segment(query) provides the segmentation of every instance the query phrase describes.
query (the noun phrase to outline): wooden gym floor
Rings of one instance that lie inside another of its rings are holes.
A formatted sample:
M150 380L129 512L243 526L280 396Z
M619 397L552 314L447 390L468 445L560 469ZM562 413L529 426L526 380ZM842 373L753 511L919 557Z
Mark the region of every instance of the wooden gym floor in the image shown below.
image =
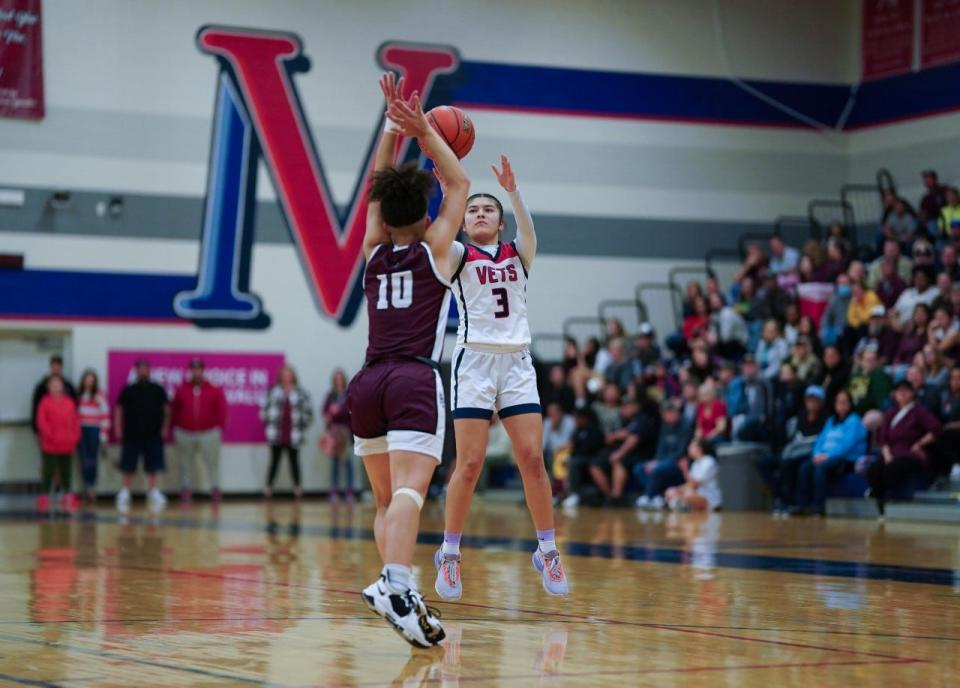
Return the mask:
M435 503L424 508L422 545L417 550L421 588L441 611L449 638L440 650L415 652L362 606L357 593L381 568L372 539L370 505L334 508L325 502L228 503L215 513L205 504L183 511L174 504L158 518L150 518L139 499L125 521L107 507L69 517L37 516L21 502L0 508L0 685L55 686L648 686L953 686L960 671L960 531L956 527L813 519L776 520L761 514L658 516L587 509L559 517L560 540L574 592L568 600L547 598L530 564L531 530L526 512L514 504L475 502L464 554L465 598L457 603L435 603L431 559L442 532L442 513Z

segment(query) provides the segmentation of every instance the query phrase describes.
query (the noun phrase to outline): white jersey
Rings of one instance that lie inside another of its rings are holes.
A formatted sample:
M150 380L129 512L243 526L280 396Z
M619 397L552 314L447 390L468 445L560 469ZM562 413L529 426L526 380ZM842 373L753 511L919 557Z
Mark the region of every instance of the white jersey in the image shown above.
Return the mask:
M531 339L527 317L526 298L527 273L516 247L516 243L512 241L486 249L473 245L453 242L453 257L459 256L459 262L451 281L459 312L458 345L464 348L493 353L521 351L529 346Z
M713 456L704 456L690 463L689 474L691 479L698 482L697 493L706 499L710 510L714 510L722 505L722 495L719 484L718 475L718 462Z

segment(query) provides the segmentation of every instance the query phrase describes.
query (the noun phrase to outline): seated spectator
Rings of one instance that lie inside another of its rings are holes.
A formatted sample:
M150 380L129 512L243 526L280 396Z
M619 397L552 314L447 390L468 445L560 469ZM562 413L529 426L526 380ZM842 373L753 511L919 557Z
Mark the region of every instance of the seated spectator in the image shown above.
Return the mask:
M904 379L912 385L916 393L916 400L935 416L939 417L941 411L943 388L927 382L925 371L922 362L922 353L918 353L918 363L907 367Z
M943 244L936 269L939 271L947 274L951 283L960 282L960 261L958 261L957 246L952 243Z
M785 320L788 308L791 304L791 296L779 284L775 276L768 272L761 282L761 288L758 293L759 303L758 315L763 320L774 319L781 321Z
M814 239L809 239L804 245L802 252L801 261L797 268L800 269L804 257L808 259L809 272L814 273L820 269L825 262L827 257L825 248L819 242ZM809 281L816 281L811 278Z
M799 335L800 312L798 306L795 302L790 302L785 309L783 320L783 334L789 345L792 346Z
M759 442L768 439L767 423L772 405L769 382L760 375L757 363L753 355L747 353L742 362L742 375L731 382L727 391L728 412L731 418L732 436L734 440Z
M606 382L615 384L621 389L625 390L633 378L633 372L631 362L627 357L626 348L626 341L622 338L617 337L611 340L608 345L607 349L609 352L611 361L605 371L604 377Z
M913 242L916 237L919 222L912 207L902 198L897 197L894 202L892 211L887 215L882 228L882 237L887 240L896 240L901 247L905 248Z
M932 272L927 268L919 266L914 268L912 286L903 291L895 304L893 312L895 317L894 326L901 330L911 318L917 305L921 303L930 306L940 293L932 281Z
M770 240L769 244L770 254L770 261L769 268L770 272L777 276L794 271L797 267L800 259L800 254L798 250L785 244L784 240L778 235L774 235Z
M569 463L566 490L567 495L561 504L566 508L573 508L579 505L581 499L582 485L584 474L605 445L605 434L592 410L588 408L580 408L575 411L574 416L575 426Z
M952 307L946 303L934 307L932 321L928 327L928 344L937 354L940 359L949 355L952 344L960 327L952 314Z
M805 336L810 341L812 349L815 355L822 358L824 348L819 336L816 324L811 316L807 315L802 315L797 326L798 336Z
M784 511L795 505L797 479L800 466L812 457L814 445L826 421L824 410L825 390L819 386L812 385L806 388L804 395L804 408L798 415L788 421L786 432L787 441L781 452L769 455L757 461L757 469L774 498L774 512Z
M960 226L960 194L956 187L947 187L945 193L945 198L946 204L942 207L939 219L939 227L942 238L949 241L955 240L955 227Z
M694 340L703 337L706 333L710 324L710 314L707 302L703 297L696 297L692 303L692 313L684 319L682 327L683 337L687 345L688 349Z
M926 382L936 386L942 390L946 388L949 374L949 363L939 351L935 345L928 342L924 347L922 353L922 359L925 367L926 375Z
M855 341L862 337L866 330L874 307L882 304L880 299L875 292L867 288L865 282L852 282L852 298L848 307L847 316L847 325L850 329L847 336L852 337L851 341Z
M702 438L697 438L690 443L687 449L688 459L682 459L679 463L685 481L681 486L668 488L665 495L671 510L717 511L722 507L722 494L719 486L718 473L718 464L715 456L716 452L713 443Z
M775 448L779 448L786 442L786 424L789 419L799 414L803 401L803 393L805 386L797 376L796 371L791 363L785 361L781 366L777 379L773 383L771 418L772 418L771 428L772 432L769 438Z
M802 336L797 338L791 349L791 355L788 361L795 371L798 381L805 386L820 383L823 373L823 365L813 352L809 341L806 337Z
M824 367L824 374L821 384L826 394L824 399L826 408L833 408L833 403L838 391L847 387L851 370L849 364L835 345L825 348L823 357Z
M779 323L771 318L764 323L761 339L756 351L756 359L762 370L763 376L768 379L772 379L778 375L780 364L789 356L789 347L786 341L781 335Z
M589 468L590 475L608 505L620 506L624 505L624 490L634 465L639 461L649 458L655 450L659 425L659 413L648 404L629 399L621 408L621 421L619 427L605 437L606 449L597 454Z
M852 298L852 289L849 277L845 273L837 278L837 284L835 293L831 298L821 319L820 326L820 337L825 345L831 345L839 342L844 331L847 326L847 316Z
M877 352L879 364L884 365L891 363L899 345L900 333L890 327L884 308L876 305L872 311L867 330L857 343L853 352L853 356L856 360L866 348L872 348Z
M846 253L845 245L841 242L834 240L829 240L827 246L827 258L820 267L814 270L811 281L820 282L834 282L840 274L845 274L849 263L849 258Z
M889 310L893 308L900 296L906 289L908 285L895 271L895 265L894 261L885 259L881 267L881 278L876 284L876 293L882 304L885 308Z
M562 365L565 374L569 374L570 371L577 368L582 365L583 361L576 340L571 337L565 337L563 342Z
M695 437L711 440L721 440L726 438L728 429L727 407L723 401L717 398L716 390L711 381L703 383L698 390L698 404L696 412L695 431Z
M943 481L951 474L951 470L956 464L960 464L960 366L950 369L946 390L943 393L941 410L938 415L944 422L942 434L936 445L936 450L930 453L932 476L939 481Z
M686 284L686 295L683 301L682 308L682 317L685 318L693 314L693 303L696 299L705 297L702 287L698 281L693 280Z
M892 380L879 363L875 349L868 347L862 351L858 360L858 364L853 370L848 387L854 412L861 416L872 410L885 410L889 402L889 397L892 386Z
M576 393L572 386L568 383L567 376L562 365L555 365L550 368L546 385L544 386L542 402L545 407L552 403L557 403L567 413L572 412L576 405Z
M832 241L840 243L847 255L852 253L853 247L849 238L847 229L842 222L837 221L833 221L828 228L826 236L824 240L824 246Z
M733 283L738 283L745 277L749 277L758 282L768 270L768 261L759 243L751 242L746 246L746 255L743 263L735 272L732 279Z
M865 264L859 260L851 260L848 266L847 273L846 273L850 279L852 284L859 282L866 282L867 277Z
M649 366L660 360L662 356L660 349L656 343L654 330L652 326L649 322L643 322L639 326L636 336L634 338L634 347L633 358L640 363L642 368Z
M543 428L543 443L544 457L549 467L553 464L553 458L556 453L568 451L575 431L575 423L573 417L563 409L559 403L553 402L547 405Z
M901 379L917 353L921 352L928 339L928 327L930 323L930 310L928 306L922 303L918 303L910 321L906 323L900 337L897 348L892 359L890 373L895 380Z
M676 376L671 372L663 361L658 361L644 369L642 380L647 395L658 404L664 399L681 396L681 386Z
M899 277L905 284L911 279L913 266L912 260L903 256L898 242L894 240L888 240L883 242L882 255L871 262L868 269L867 280L869 288L876 290L884 275L884 265L888 264L893 269L893 274Z
M914 477L923 474L928 464L928 452L941 434L942 427L938 419L921 405L916 403L915 389L905 380L897 384L894 391L895 404L885 412L878 438L882 456L872 463L867 470L867 479L881 515L885 514L885 503L892 494Z
M738 296L733 302L733 308L746 322L750 337L747 348L751 349L755 348L756 342L759 338L762 325L760 318L760 302L756 292L755 282L747 276L739 284Z
M719 293L715 293L710 296L709 306L711 311L710 322L710 331L708 338L719 356L729 359L738 359L745 353L750 337L746 322L742 316L731 306L725 305Z
M707 346L703 343L697 342L693 347L687 372L690 378L699 384L701 384L712 377L715 371L714 363L710 356Z
M911 247L911 252L914 268L923 267L930 271L930 275L934 274L936 263L936 257L934 248L930 242L923 238L915 240Z
M622 392L616 384L608 383L603 386L599 399L593 403L592 409L599 425L605 434L612 432L617 426L619 422Z
M935 170L925 170L922 174L924 185L926 192L920 203L920 220L930 237L935 237L939 232L938 224L942 208L947 204L946 197L946 187L940 184Z
M867 451L867 433L860 416L853 410L853 401L849 393L842 391L837 394L834 406L834 414L826 423L814 445L812 459L800 466L795 506L790 509L791 514L824 513L827 487L830 482L851 471L859 458Z
M683 404L682 415L685 421L689 423L692 427L696 425L696 416L698 407L699 389L698 383L689 379L683 382L681 389L681 397Z
M636 508L662 509L665 504L663 493L667 488L684 483L683 475L679 465L693 434L692 426L684 420L681 414L682 402L678 399L669 399L661 404L661 424L656 448L653 459L634 465L634 474L644 493L636 501Z
M949 308L951 304L953 285L948 274L943 272L937 274L936 278L935 285L939 293L930 306L932 312L938 308L945 307Z
M807 283L815 281L814 277L815 269L813 261L808 255L802 255L798 264L797 277L799 283Z

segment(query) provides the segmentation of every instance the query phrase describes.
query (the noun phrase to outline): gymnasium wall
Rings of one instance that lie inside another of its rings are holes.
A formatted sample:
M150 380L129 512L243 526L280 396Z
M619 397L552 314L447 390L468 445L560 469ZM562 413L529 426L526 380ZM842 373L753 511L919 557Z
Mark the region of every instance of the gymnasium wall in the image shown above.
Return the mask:
M465 164L478 189L496 186L488 167L503 152L510 155L540 232L540 250L529 287L530 320L534 332L557 332L566 316L593 314L600 299L631 297L637 281L662 281L671 265L701 261L707 247L733 246L742 230L767 229L775 216L803 214L810 197L834 196L843 182L870 179L889 145L888 139L831 131L858 71L858 2L769 3L762 0L676 0L670 3L549 1L295 2L226 1L134 3L117 0L47 0L43 6L47 118L37 123L0 119L0 187L26 191L21 207L0 207L0 251L25 254L26 269L196 277L211 142L217 63L194 45L198 28L208 23L298 33L312 67L294 81L336 203L347 204L382 109L376 83L378 45L391 40L454 46L465 67L444 86L449 97L470 111L480 136ZM162 348L219 351L282 351L297 368L305 385L320 397L335 365L354 371L361 364L366 335L365 315L343 328L320 313L278 206L272 180L260 165L251 282L273 321L267 330L205 329L174 319L108 321L97 304L82 303L84 318L75 317L74 294L36 294L37 289L0 290L0 312L7 327L68 330L70 344L67 368L72 375L89 364L104 370L109 348ZM229 446L225 451L227 488L250 489L260 481L262 447ZM5 446L0 432L1 479L30 479L36 467ZM312 445L305 455L308 487L326 484L326 462ZM48 201L54 188L72 192L70 207L54 210ZM796 118L796 112L816 115L825 125L815 129ZM666 308L653 316L660 331L670 326ZM104 210L113 196L124 202L116 217Z

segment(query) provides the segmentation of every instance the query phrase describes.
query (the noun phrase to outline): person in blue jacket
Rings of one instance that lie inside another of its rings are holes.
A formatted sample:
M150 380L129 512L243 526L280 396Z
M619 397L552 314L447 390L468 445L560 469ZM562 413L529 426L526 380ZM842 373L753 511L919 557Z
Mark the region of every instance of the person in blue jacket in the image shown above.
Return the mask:
M814 446L812 458L800 468L796 504L791 510L791 514L824 513L827 487L829 482L844 475L854 467L856 461L867 451L867 432L859 415L853 412L853 403L850 393L845 389L838 392L834 402L835 415L827 421Z

